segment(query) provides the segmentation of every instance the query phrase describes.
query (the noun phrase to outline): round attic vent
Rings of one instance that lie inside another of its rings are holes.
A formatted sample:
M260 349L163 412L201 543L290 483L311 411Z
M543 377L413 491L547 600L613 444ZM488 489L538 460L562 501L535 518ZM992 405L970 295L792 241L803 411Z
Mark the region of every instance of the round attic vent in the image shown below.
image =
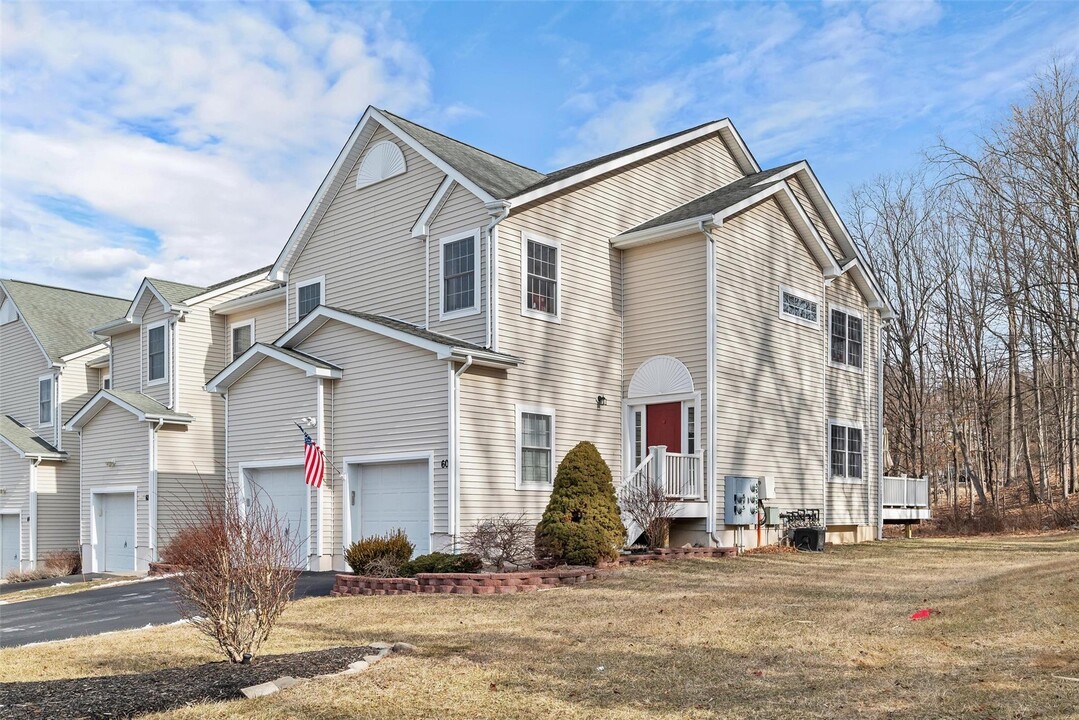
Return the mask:
M395 143L388 141L381 141L372 146L364 155L357 173L356 187L361 188L406 172L406 161L400 149Z
M691 374L682 362L672 356L655 356L644 362L634 373L629 386L628 394L629 398L674 394L687 394L693 392L694 386Z

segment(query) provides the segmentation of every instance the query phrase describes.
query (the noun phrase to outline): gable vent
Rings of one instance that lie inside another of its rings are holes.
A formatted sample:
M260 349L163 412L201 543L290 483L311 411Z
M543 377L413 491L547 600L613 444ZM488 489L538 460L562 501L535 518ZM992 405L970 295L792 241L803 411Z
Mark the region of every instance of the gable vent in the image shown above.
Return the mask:
M372 146L364 155L357 173L356 185L357 189L364 187L403 173L406 171L405 159L401 150L395 143L388 141L381 141Z

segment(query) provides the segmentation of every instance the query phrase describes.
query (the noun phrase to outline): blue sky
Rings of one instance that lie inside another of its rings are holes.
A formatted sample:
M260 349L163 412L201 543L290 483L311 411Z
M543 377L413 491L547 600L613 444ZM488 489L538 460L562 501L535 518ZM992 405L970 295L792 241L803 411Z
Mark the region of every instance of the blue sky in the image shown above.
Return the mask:
M245 3L167 4L95 3L0 3L0 275L112 293L131 293L143 275L207 284L273 261L365 106L373 103L535 169L549 170L715 118L730 116L763 166L808 157L833 198L841 203L852 185L918 163L921 150L943 135L960 144L1004 115L1053 55L1074 59L1079 45L1079 3L851 2L832 0L822 3L412 3L366 4Z

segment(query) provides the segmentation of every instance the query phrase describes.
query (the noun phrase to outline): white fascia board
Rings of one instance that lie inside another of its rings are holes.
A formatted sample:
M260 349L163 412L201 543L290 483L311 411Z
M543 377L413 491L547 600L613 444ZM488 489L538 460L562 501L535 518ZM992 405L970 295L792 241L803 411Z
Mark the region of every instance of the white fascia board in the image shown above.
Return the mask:
M793 213L793 223L817 261L826 277L830 277L840 273L838 261L833 254L787 183L782 181L767 189L761 198L762 200L769 195L777 195L782 208L789 217Z
M210 311L216 314L228 314L245 309L250 309L278 302L286 295L287 285L282 284L272 289L266 290L255 295L242 297L223 302L212 307Z
M246 286L267 280L265 275L253 276L193 297L184 301L184 305L192 305L212 299L221 295L241 289Z
M415 239L423 238L428 236L430 223L440 210L452 191L455 181L451 176L447 175L438 187L427 204L411 230L411 236Z
M25 452L4 436L0 434L0 441L7 445L22 459L45 461L55 461L64 462L68 457L68 453L61 451L54 453L41 453Z
M161 304L167 313L176 314L180 314L183 310L167 301L156 288L148 278L144 278L129 307L128 312L125 317L129 322L135 322L135 309L141 300L144 293L150 291Z
M171 423L182 424L189 424L193 422L193 418L164 413L146 413L124 401L107 390L101 389L90 400L63 425L63 430L74 431L81 429L90 419L96 415L105 404L112 403L136 416L139 421L155 421L160 420Z
M607 173L665 152L713 133L719 133L731 148L741 169L748 174L761 171L729 119L722 119L687 132L674 136L665 141L616 158L535 190L510 198L513 207L518 207Z
M278 347L257 342L209 381L204 387L207 392L220 393L228 388L264 359L270 358L302 370L307 377L315 377L331 379L341 379L343 370L334 366L327 368L308 362L281 351Z
M126 317L116 319L95 327L89 329L90 333L96 336L110 336L129 329L135 324Z
M715 215L707 214L675 222L638 231L624 233L611 239L611 245L618 249L625 249L658 242L699 230L702 225L708 226L715 222Z
M27 459L27 454L23 452L20 448L3 435L0 435L0 440L14 451L18 455L20 459Z
M19 321L23 323L29 332L35 343L51 367L59 367L63 364L55 362L52 357L48 354L25 316L19 308L17 303L0 280L0 288L2 288L7 300L11 302L15 309L18 315Z
M440 359L448 359L454 362L466 362L468 357L472 357L473 365L502 368L516 367L524 363L522 359L506 355L465 348L453 348L446 357L439 355Z
M66 363L96 352L106 350L107 346L103 343L98 343L89 347L61 357L60 359ZM92 361L86 364L89 367L97 367L101 366L100 361Z
M319 320L334 320L415 346L437 354L453 347L448 345L429 340L401 331L346 313L323 306L319 306L277 340L273 345L290 348L304 341L325 323Z

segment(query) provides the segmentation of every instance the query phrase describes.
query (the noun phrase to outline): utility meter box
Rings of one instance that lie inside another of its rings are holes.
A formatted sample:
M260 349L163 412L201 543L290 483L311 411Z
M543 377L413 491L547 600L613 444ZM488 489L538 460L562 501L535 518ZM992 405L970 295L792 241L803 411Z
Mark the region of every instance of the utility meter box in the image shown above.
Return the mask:
M767 475L760 478L760 496L762 500L770 500L775 498L775 476Z
M725 510L724 521L726 525L743 526L756 525L759 500L759 479L755 477L725 476Z
M765 525L772 526L779 526L783 523L780 517L780 507L765 507Z

